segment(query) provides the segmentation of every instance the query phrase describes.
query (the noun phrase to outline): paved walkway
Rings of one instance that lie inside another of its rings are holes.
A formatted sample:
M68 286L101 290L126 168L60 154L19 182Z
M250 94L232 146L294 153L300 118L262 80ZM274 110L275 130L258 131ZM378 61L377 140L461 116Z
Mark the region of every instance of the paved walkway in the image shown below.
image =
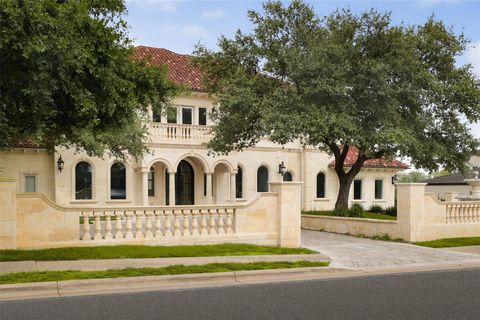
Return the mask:
M204 257L163 258L114 259L90 260L60 261L22 261L0 262L0 274L16 272L39 271L66 270L81 270L86 271L116 269L149 267L156 268L179 264L188 265L198 265L212 263L238 263L261 262L286 261L297 261L301 260L314 261L329 261L329 258L321 254L290 254L288 255L264 255L242 256L226 256Z
M366 238L361 238L318 231L302 230L302 246L318 251L331 259L330 267L339 268L364 269L384 267L388 268L395 267L399 268L413 266L420 266L447 263L454 263L477 262L480 267L480 254L467 253L449 250L427 248L409 244L374 240Z

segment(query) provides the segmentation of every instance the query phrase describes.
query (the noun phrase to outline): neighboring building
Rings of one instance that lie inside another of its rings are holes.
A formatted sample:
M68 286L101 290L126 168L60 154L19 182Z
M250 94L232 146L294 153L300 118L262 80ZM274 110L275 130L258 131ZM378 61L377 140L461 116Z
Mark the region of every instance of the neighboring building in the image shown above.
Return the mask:
M205 144L210 138L209 128L212 124L209 115L213 107L213 100L202 90L200 71L189 64L189 56L175 53L165 49L138 46L135 52L136 59L151 57L151 62L168 66L170 79L192 88L190 93L176 98L165 116L151 114L152 120L148 125L151 139L147 144L151 152L138 161L131 159L123 164L111 158L100 159L60 147L55 155L47 154L45 150L34 145L26 144L0 154L0 169L5 177L18 178L17 192L40 192L62 206L123 206L216 204L242 202L261 192L269 192L269 181L303 181L302 205L305 210L319 209L328 210L334 207L338 190L338 180L333 167L333 157L317 149L302 147L298 142L281 146L264 139L254 147L241 152L233 152L226 156L210 156ZM386 207L394 205L394 188L391 177L409 166L399 161L386 161L378 159L367 161L352 186L349 203L359 203L366 207L376 204ZM357 154L352 148L347 156L347 166L355 161ZM277 172L281 162L285 164L287 173L282 176ZM64 161L64 169L60 172L57 168L57 162L60 155Z
M451 192L455 193L459 196L466 196L470 194L471 187L465 182L464 183L465 176L460 173L457 173L449 175L443 176L428 179L421 182L427 183L426 192L433 192L438 198L445 201L448 197L446 197L446 193Z

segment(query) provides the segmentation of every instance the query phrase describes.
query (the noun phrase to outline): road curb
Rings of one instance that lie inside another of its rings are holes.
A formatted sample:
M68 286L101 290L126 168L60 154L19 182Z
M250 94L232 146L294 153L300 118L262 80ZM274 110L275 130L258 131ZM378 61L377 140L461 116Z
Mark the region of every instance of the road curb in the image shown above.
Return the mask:
M397 268L343 269L324 267L317 267L286 269L254 270L249 271L227 272L196 274L151 276L116 278L84 280L73 280L52 282L0 285L0 301L74 296L149 291L176 289L181 289L261 283L291 281L330 279L364 276L391 275L408 273L455 270L480 268L480 263L476 262L466 263L451 263L439 265L426 265Z

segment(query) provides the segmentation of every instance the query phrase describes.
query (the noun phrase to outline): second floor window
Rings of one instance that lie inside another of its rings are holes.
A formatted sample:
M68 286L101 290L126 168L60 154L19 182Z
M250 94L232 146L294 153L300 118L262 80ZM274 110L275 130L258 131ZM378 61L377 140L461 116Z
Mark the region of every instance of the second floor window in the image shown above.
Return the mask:
M182 124L192 124L192 108L187 107L183 107L182 110Z
M175 107L168 107L167 110L167 123L177 123L177 108Z
M161 122L161 114L160 110L154 108L153 110L152 108L152 121L155 122Z
M199 125L206 125L207 121L207 109L205 108L199 108Z

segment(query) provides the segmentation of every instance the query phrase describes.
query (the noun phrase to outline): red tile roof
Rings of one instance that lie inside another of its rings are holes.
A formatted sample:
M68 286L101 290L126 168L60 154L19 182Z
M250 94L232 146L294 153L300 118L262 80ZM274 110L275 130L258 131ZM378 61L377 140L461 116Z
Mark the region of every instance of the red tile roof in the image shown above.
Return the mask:
M161 66L166 65L168 68L169 79L179 84L187 85L191 90L198 91L203 91L201 81L202 75L200 69L193 66L190 62L191 56L182 54L179 54L166 49L143 46L137 46L134 50L134 58L139 59L147 59L152 63Z
M394 160L372 159L365 161L365 162L363 167L368 168L387 168L404 169L408 169L410 166L398 160ZM358 148L350 146L344 164L346 166L352 166L356 161L358 157ZM329 167L335 167L335 160L329 164Z

